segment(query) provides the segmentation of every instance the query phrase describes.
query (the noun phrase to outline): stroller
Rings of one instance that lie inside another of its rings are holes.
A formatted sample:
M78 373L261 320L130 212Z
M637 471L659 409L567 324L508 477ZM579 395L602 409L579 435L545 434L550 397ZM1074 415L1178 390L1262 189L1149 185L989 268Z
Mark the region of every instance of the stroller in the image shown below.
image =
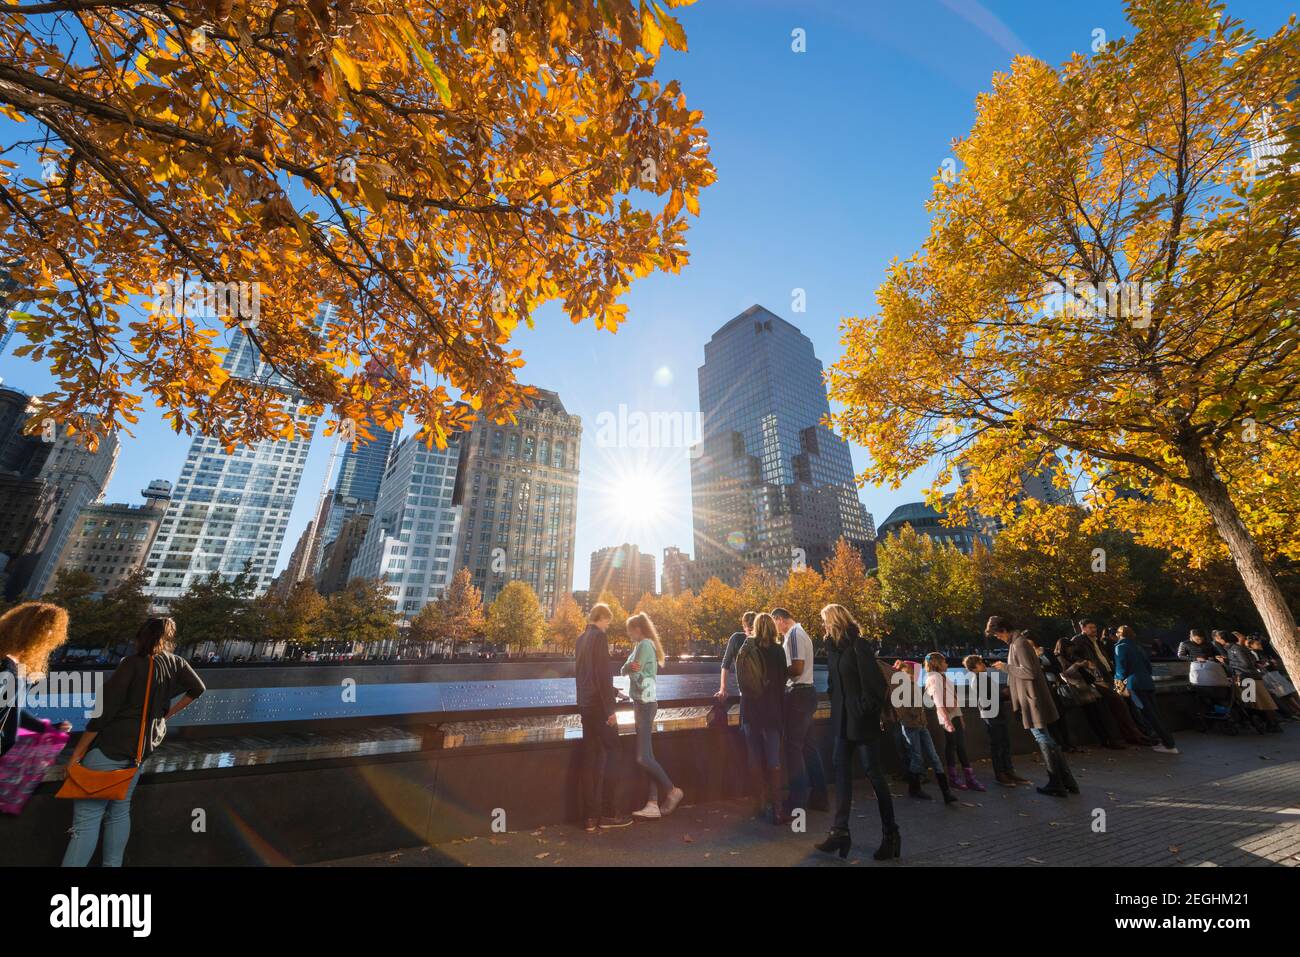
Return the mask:
M1218 730L1229 736L1237 736L1244 727L1255 727L1250 716L1237 698L1237 690L1221 664L1216 661L1197 661L1192 664L1191 678L1211 678L1209 683L1193 683L1192 687L1196 701L1194 719L1198 730L1202 733Z
M1231 686L1194 686L1193 690L1196 698L1196 706L1194 717L1198 731L1206 734L1216 729L1229 736L1235 736L1239 734L1243 726L1249 724L1249 720L1243 709L1236 700Z

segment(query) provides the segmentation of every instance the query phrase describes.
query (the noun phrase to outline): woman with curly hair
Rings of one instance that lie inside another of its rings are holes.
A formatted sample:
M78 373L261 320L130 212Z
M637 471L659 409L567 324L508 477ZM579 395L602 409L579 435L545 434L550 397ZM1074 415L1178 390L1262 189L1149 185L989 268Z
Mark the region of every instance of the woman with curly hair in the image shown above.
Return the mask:
M19 683L29 677L39 677L46 672L50 655L67 640L68 614L62 607L43 602L26 602L4 613L0 618L0 755L15 745L19 728L42 733L51 728L50 722L34 717L18 706ZM66 721L54 727L67 732L71 727Z

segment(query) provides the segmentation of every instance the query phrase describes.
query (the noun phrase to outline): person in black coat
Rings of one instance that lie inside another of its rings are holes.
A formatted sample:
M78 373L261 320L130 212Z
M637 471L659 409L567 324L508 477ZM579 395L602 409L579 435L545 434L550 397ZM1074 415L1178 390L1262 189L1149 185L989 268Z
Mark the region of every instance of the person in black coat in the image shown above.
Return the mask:
M883 768L881 752L881 714L888 700L889 688L878 665L873 644L862 636L860 627L843 605L831 604L822 609L821 615L828 640L828 690L831 702L831 729L834 736L833 762L836 785L836 807L833 826L826 840L814 846L825 853L838 852L841 858L846 857L851 844L849 822L852 806L852 759L856 751L874 788L882 825L883 841L873 856L877 861L897 857L901 854L901 835L895 821L893 803Z

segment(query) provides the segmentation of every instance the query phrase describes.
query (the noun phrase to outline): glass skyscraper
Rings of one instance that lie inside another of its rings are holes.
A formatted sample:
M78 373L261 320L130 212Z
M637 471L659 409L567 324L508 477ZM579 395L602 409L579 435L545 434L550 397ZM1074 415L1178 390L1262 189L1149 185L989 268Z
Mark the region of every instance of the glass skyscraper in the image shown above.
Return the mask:
M355 447L349 447L344 453L317 551L321 553L324 547L335 540L347 519L359 513L364 505L377 502L381 485L393 446L395 433L370 422L367 430L375 437L369 440L358 440Z
M194 439L145 566L150 579L146 592L163 603L181 596L192 582L216 572L229 581L248 566L260 595L271 583L316 426L316 417L307 413L289 384L264 363L251 341L239 332L232 332L232 343L222 366L233 376L249 379L283 391L295 403L296 439L265 440L227 452L220 440L198 435Z
M452 436L446 449L429 448L411 436L400 442L394 450L379 489L375 513L352 562L349 577L383 580L392 599L394 611L409 619L425 605L441 596L451 580L461 509L453 503L461 436Z
M795 326L756 304L721 327L705 346L705 361L698 372L703 441L692 450L691 474L696 566L692 576L698 583L713 576L735 585L746 567L760 566L782 576L801 562L818 569L842 536L860 549L874 537L870 518L857 496L848 444L822 423L829 410L822 368L809 339Z

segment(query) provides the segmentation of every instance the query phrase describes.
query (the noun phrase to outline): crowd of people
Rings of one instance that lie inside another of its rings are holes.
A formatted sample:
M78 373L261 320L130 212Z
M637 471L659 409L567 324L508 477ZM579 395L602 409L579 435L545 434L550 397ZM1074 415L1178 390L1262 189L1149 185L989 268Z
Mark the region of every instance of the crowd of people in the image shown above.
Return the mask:
M901 856L902 838L885 772L882 749L891 741L905 774L910 799L933 800L924 788L928 768L948 806L956 805L956 791L985 791L969 757L971 711L979 713L996 783L1008 789L1031 784L1013 765L1010 722L1017 718L1038 745L1049 778L1037 791L1060 799L1080 792L1065 755L1079 750L1066 718L1078 708L1100 747L1142 746L1170 756L1179 752L1157 702L1150 658L1129 625L1106 630L1087 620L1049 652L1007 616L990 617L984 637L1006 646L1005 661L968 653L957 670L941 651L918 660L880 658L879 642L867 637L844 605L828 604L819 613L826 647L832 764L829 780L812 732L817 707L813 638L785 607L745 614L725 647L717 695L724 714L730 674L740 690L740 718L756 815L778 826L809 810L831 810L830 785L835 791L832 826L816 849L846 857L851 846L852 782L855 757L872 784L882 832L878 861ZM155 617L138 629L133 648L106 681L98 713L76 739L60 796L75 798L64 866L84 866L102 841L104 866L120 866L130 829L130 805L140 766L163 741L169 719L204 694L204 683L185 659L174 654L176 627L171 618ZM634 716L636 763L646 783L646 804L629 817L615 809L618 695L613 681L607 632L614 618L608 605L596 604L576 645L575 682L582 729L582 812L588 832L671 815L686 796L655 757L653 737L658 706L657 678L666 656L653 620L642 612L626 622L632 647L622 667ZM1281 731L1280 719L1300 720L1300 696L1266 641L1234 632L1193 630L1176 655L1190 663L1189 680L1203 707L1239 711L1265 731ZM51 654L67 640L68 612L50 603L26 602L0 616L0 670L9 692L22 680L46 673ZM72 730L30 715L11 693L0 699L0 766L21 734ZM972 685L987 692L970 701Z
M1015 771L1011 742L1011 720L1019 720L1037 744L1048 778L1036 791L1060 799L1080 792L1066 755L1083 750L1075 740L1067 717L1078 709L1098 746L1119 751L1135 745L1166 756L1180 753L1156 697L1151 657L1130 626L1101 629L1095 621L1082 620L1077 633L1046 649L1007 616L990 617L984 637L1006 647L1005 661L967 653L957 669L942 651L930 652L922 660L886 659L844 606L830 603L820 613L826 648L832 762L829 780L811 733L819 701L813 683L814 641L786 608L746 613L725 646L716 698L727 701L729 674L740 690L740 716L755 816L783 826L800 810L830 810L830 784L835 792L832 826L817 850L848 856L851 840L853 762L856 757L872 785L883 834L876 860L901 856L902 838L884 769L883 748L891 741L903 768L910 799L933 800L924 787L930 770L946 805L958 805L957 791L985 791L968 754L973 710L984 730L995 783L1009 789L1033 784ZM577 645L576 681L583 728L583 816L588 832L669 815L684 798L654 756L655 677L665 658L653 622L643 613L627 621L634 646L621 672L629 677L635 713L637 763L648 781L648 804L630 817L617 814L613 800L615 776L609 765L617 743L617 696L608 667L610 608L597 604ZM1263 640L1217 631L1208 642L1194 629L1177 656L1193 662L1189 680L1264 716L1269 728L1280 730L1276 715L1300 717L1300 697ZM974 685L988 690L983 696L970 694Z

